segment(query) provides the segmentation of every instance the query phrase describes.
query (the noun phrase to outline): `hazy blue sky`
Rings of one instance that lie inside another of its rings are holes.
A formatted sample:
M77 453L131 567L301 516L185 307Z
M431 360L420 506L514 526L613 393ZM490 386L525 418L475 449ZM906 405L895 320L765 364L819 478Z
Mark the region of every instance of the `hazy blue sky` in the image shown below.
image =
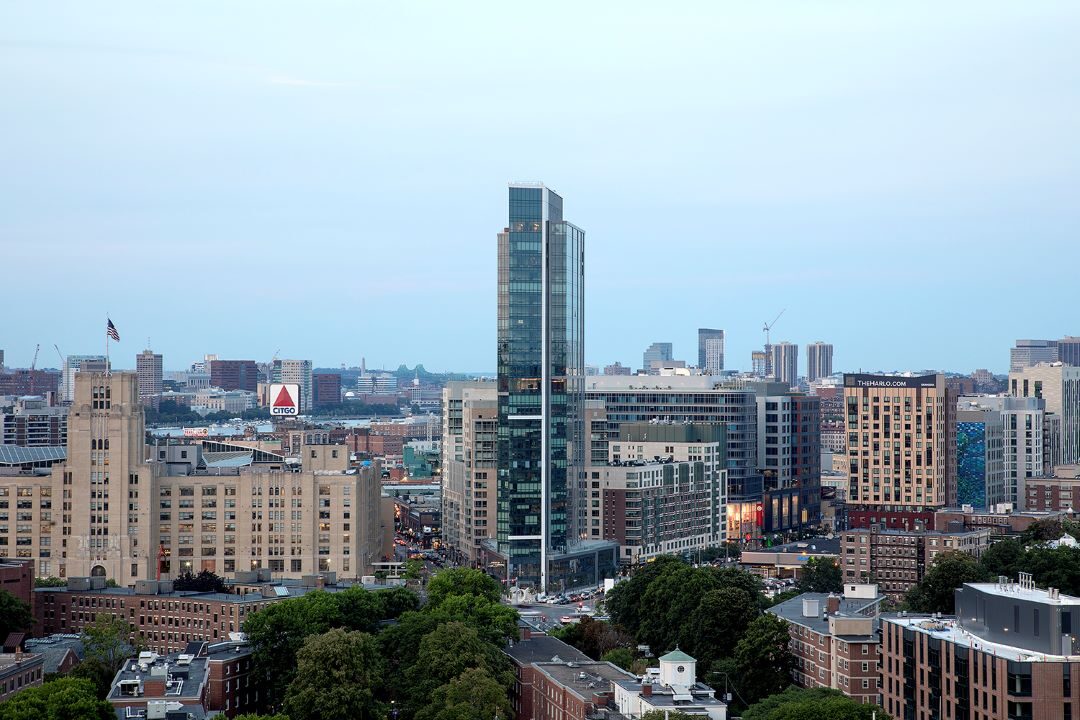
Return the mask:
M695 360L697 326L726 328L728 367L747 368L765 322L787 307L773 340L834 342L837 369L1005 368L1013 339L1079 334L1077 271L1080 254L1080 4L1073 2L707 2L703 3L215 2L5 2L0 13L0 276L4 293L0 340L11 365L29 365L35 342L43 343L40 365L57 365L54 341L67 353L101 352L107 311L122 333L117 364L132 366L148 335L169 368L181 368L207 352L240 358L309 357L318 365L424 363L430 370L495 368L495 242L506 219L506 182L541 179L565 197L566 218L586 229L587 361L638 364L649 341L672 340L677 357Z

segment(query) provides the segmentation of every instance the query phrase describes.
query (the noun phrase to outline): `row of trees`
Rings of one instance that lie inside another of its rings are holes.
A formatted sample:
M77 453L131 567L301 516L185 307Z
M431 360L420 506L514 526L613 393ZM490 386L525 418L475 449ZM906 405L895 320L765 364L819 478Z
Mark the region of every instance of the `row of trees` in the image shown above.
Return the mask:
M1066 534L1080 536L1080 526L1073 521L1055 521L1036 522L1019 537L996 541L978 559L958 551L943 552L937 556L920 581L904 598L904 607L915 612L931 612L954 613L954 591L965 583L994 581L999 575L1015 579L1019 572L1030 572L1039 587L1054 587L1069 595L1080 595L1080 549L1065 547L1051 548L1046 546L1047 540L1055 540Z
M514 680L509 661L500 650L507 639L516 635L517 612L500 603L500 585L482 572L464 569L440 571L428 584L428 601L421 609L416 595L404 589L370 592L355 587L340 593L315 592L277 603L251 616L243 627L254 649L256 671L265 676L267 711L283 711L292 720L378 719L390 713L401 720L464 720L490 718L497 709L501 717L510 717L509 690Z

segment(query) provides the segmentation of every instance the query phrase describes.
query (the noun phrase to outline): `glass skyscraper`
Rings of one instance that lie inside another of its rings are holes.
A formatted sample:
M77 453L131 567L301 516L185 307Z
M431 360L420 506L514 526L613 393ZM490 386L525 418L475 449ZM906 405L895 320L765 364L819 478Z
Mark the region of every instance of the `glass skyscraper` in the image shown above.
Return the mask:
M585 536L584 504L581 500L585 481L583 311L584 231L563 220L563 199L542 184L510 184L509 189L509 227L498 235L498 482L497 543L499 555L507 559L507 578L545 591L553 580L564 586L575 583L579 561L566 562L567 553Z

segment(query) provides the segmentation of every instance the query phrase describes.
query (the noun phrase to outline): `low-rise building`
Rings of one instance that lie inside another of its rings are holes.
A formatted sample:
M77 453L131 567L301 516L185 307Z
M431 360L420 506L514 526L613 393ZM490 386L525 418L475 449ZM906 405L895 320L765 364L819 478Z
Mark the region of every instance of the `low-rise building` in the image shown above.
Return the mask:
M1021 479L1019 493L1022 507L1029 511L1072 513L1080 503L1080 465L1060 465L1055 467L1051 476L1035 476Z
M1001 577L997 583L968 583L955 591L956 617L946 617L904 613L882 616L882 706L894 718L909 718L1043 720L1075 720L1080 714L1080 684L1071 681L1080 675L1080 627L1073 620L1080 616L1080 598L1063 595L1056 589L1036 589L1029 575L1021 573L1019 583Z
M220 713L230 718L242 713L255 711L260 698L251 647L238 640L218 643L194 642L186 646L182 652L160 655L153 652L145 652L125 663L114 679L107 699L124 717L167 718L170 711L191 713L197 717Z
M80 635L73 633L60 633L38 638L29 638L24 641L24 647L26 651L42 655L44 662L43 668L46 675L55 674L65 674L71 671L85 656L85 649Z
M711 720L727 720L727 704L716 698L714 689L699 681L696 674L696 660L677 648L659 658L659 668L650 668L642 680L635 677L613 681L615 709L625 718L640 718L646 713L655 712L679 711L690 715L707 717Z
M994 538L1020 534L1037 521L1058 520L1068 517L1065 512L1054 510L1026 511L997 511L965 507L939 510L935 514L935 527L950 530L988 528Z
M62 446L66 444L67 436L67 408L49 405L47 400L40 396L17 397L9 408L0 409L0 445L13 445L25 447L44 446Z
M991 533L988 528L955 531L882 529L875 526L870 528L850 529L843 533L841 543L843 578L844 584L876 582L885 595L897 602L923 578L926 570L940 552L960 551L978 558L988 546Z
M846 584L842 596L822 593L806 593L769 608L768 612L787 621L791 636L790 649L796 660L793 678L796 685L806 688L833 688L864 704L878 702L880 647L878 610L884 598L873 584Z
M17 692L27 688L41 685L44 677L44 660L42 655L34 653L15 652L0 654L0 703L8 699Z
M752 550L742 550L739 563L746 569L765 578L798 578L802 569L811 558L823 558L839 563L840 549L840 538L816 537L786 544Z

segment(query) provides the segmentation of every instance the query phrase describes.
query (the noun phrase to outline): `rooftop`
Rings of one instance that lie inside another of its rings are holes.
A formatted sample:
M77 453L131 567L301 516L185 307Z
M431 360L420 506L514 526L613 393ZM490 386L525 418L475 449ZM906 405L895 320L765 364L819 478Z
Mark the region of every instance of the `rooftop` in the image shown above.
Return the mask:
M208 679L209 662L213 660L223 660L251 654L251 647L240 643L226 642L213 645L202 643L189 645L190 653L172 653L162 656L151 653L142 654L139 658L129 658L114 678L107 699L111 701L163 699L175 699L178 703L185 699L194 699L196 705L202 700L202 689ZM147 691L146 685L148 681L164 681L164 692Z
M971 633L964 629L955 617L936 617L925 614L882 614L882 621L888 622L928 634L935 638L947 640L962 647L974 647L990 653L994 656L1014 661L1029 661L1034 659L1063 658L1069 656L1055 656L992 642ZM1073 661L1080 661L1080 657L1073 657Z
M519 641L505 648L504 652L519 664L562 662L587 663L592 661L589 657L576 648L552 636L533 634L529 639Z
M825 615L829 593L804 593L798 596L771 607L767 611L793 624L805 627L818 634L826 635L830 633L828 616ZM841 597L838 611L831 615L842 618L866 618L873 617L879 604L883 598L879 596L874 598L855 598ZM813 616L805 616L803 612L803 600L817 601L818 607Z
M608 662L587 659L583 662L538 662L534 665L538 670L583 699L591 701L593 694L611 691L611 683L618 681L638 682L636 676Z
M43 654L44 660L44 671L48 673L57 672L60 664L70 649L81 660L85 655L84 647L79 634L55 634L41 638L30 638L25 641L24 646L27 651Z

